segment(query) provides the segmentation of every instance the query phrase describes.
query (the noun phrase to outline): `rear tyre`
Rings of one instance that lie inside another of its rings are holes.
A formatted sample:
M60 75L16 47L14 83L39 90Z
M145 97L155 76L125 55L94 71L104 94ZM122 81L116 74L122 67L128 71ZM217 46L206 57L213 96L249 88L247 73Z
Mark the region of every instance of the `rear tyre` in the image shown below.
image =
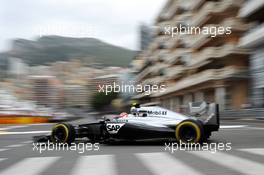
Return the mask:
M74 127L70 124L66 123L59 123L55 125L54 125L52 129L51 135L51 139L53 143L64 143L71 144L75 139L75 131Z
M198 122L194 120L187 120L183 121L179 124L176 126L175 135L178 142L191 143L197 143L202 142L203 138L203 129L202 125Z

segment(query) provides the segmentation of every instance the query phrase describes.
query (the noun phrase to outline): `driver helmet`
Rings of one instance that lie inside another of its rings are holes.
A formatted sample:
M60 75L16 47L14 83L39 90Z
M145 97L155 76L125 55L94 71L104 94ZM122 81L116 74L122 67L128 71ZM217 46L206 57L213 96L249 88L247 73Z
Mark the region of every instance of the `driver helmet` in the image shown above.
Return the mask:
M131 110L130 111L132 115L137 116L138 115L138 111L136 107L131 107Z

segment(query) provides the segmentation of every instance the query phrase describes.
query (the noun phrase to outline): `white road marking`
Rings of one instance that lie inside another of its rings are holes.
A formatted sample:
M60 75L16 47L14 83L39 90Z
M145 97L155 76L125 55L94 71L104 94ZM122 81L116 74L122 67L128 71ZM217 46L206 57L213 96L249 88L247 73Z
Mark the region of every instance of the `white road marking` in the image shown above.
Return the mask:
M1 128L3 127L0 127L0 131L7 130L15 129L20 128L24 128L32 126L46 126L55 125L52 123L37 123L33 124L29 124L17 125L8 126Z
M0 162L6 159L7 158L0 158Z
M34 141L29 140L28 141L20 142L23 144L29 144L33 142Z
M35 123L31 124L25 124L28 126L45 126L54 125L54 123Z
M220 125L220 129L229 129L242 128L249 126L247 125Z
M185 174L199 175L202 173L200 173L191 167L182 162L171 156L166 153L138 153L140 154L136 154L136 156L153 174L158 175L166 175Z
M22 128L29 127L26 125L16 125L12 126L8 126L4 128L0 128L0 130L8 130L13 129Z
M75 175L93 174L100 175L113 175L117 174L116 169L114 156L112 155L93 155L89 156L81 156L77 161L75 166L72 171L72 174Z
M245 128L249 129L262 130L264 130L264 128L258 127L249 127L251 126Z
M192 151L194 152L190 152L190 153L203 158L220 165L227 167L236 171L242 174L253 175L263 175L264 165L260 163L249 160L235 156L225 153L219 152L213 153L206 151Z
M48 169L46 168L60 158L58 157L37 157L35 158L28 158L24 159L8 168L7 169L0 172L0 175L13 175L17 174L24 175L33 175L40 174L43 170Z
M0 132L0 135L12 135L27 134L38 134L45 133L49 133L52 131L21 131L19 132Z
M25 145L26 144L16 144L12 145L4 146L7 148L12 148L21 147Z
M4 149L0 149L0 152L10 150L5 148Z
M238 149L241 151L247 152L253 154L260 155L264 156L264 148L250 148L246 149Z

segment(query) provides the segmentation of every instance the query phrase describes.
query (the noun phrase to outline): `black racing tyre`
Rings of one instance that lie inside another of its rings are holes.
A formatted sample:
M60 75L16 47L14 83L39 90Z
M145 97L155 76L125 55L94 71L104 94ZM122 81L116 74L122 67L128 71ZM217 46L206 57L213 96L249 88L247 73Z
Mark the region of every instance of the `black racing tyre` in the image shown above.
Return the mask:
M51 141L54 143L64 143L71 144L75 139L75 131L74 127L70 124L66 123L59 123L55 125L54 125L52 129L51 136Z
M176 126L175 134L177 141L187 143L199 143L203 141L204 134L202 125L198 122L194 120L184 120Z

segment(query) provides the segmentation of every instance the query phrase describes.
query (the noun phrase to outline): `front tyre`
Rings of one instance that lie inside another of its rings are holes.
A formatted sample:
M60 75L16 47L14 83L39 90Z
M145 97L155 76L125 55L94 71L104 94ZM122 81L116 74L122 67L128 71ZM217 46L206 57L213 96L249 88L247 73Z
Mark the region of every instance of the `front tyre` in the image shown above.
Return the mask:
M194 120L185 120L176 126L175 135L178 142L191 143L198 143L202 141L203 139L203 129L202 125L198 122Z
M74 127L70 124L66 123L59 123L55 125L54 125L52 129L51 135L51 139L53 143L64 143L71 144L75 139L75 131Z

